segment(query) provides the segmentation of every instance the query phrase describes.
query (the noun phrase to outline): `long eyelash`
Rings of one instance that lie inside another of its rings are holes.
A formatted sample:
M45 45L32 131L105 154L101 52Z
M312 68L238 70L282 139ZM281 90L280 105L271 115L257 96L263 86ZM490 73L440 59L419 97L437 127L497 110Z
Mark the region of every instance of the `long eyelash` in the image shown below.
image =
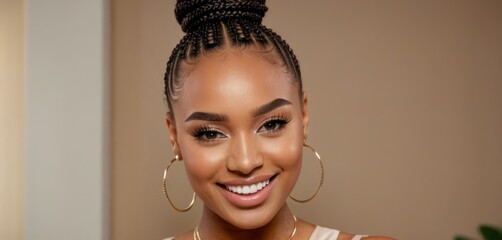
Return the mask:
M209 126L200 126L192 131L191 134L193 137L198 138L202 137L202 135L209 131L221 132L217 130L216 129Z
M284 121L285 124L289 123L291 120L291 118L283 114L279 114L274 116L273 116L265 121L265 123L267 123L271 121L277 121L275 120Z
M276 121L280 122L281 125L280 125L278 129L274 129L271 131L269 132L277 132L282 130L291 120L291 118L286 116L282 114L278 115L277 115L270 118L263 123L262 126L268 123Z

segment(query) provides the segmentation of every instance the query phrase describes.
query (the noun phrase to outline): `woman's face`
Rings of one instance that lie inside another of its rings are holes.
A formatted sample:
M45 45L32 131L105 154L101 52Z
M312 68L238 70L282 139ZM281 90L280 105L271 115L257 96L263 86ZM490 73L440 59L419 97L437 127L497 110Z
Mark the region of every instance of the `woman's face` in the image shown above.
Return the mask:
M239 228L250 229L261 227L268 223L284 204L286 199L292 190L300 173L303 141L306 137L308 120L305 95L302 99L298 93L298 87L280 67L276 66L257 53L251 53L245 50L229 50L222 53L215 53L208 56L199 57L199 61L191 67L184 81L181 97L173 104L174 121L168 117L167 122L174 147L174 153L179 155L184 160L187 173L192 186L207 208L227 222Z

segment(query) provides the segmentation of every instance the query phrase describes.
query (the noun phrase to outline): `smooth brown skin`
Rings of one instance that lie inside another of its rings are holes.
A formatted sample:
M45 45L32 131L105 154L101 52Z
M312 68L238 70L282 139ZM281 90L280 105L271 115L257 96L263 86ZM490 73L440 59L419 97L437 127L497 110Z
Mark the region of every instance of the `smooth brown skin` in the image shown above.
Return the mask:
M174 120L167 113L166 118L174 153L184 160L188 177L194 190L204 203L203 212L199 225L199 232L202 239L287 239L293 230L294 221L286 200L297 180L301 170L303 143L307 137L308 113L306 95L300 96L297 84L290 79L283 68L272 64L264 55L269 53L256 53L249 50L229 48L198 57L196 64L184 67L187 71L181 97L173 103ZM257 176L269 176L278 174L273 184L273 190L263 204L249 208L235 206L224 197L221 188L216 184L241 179L251 179ZM314 225L299 219L295 239L308 239L315 227ZM259 108L272 102L277 99L285 99L287 103L270 108L258 115L255 114ZM193 136L193 133L202 128L209 129L217 138L209 140L204 138L211 135ZM204 119L193 117L194 112L217 114L220 119ZM277 118L290 120L283 128L278 128ZM193 239L193 230L176 238L179 239ZM350 239L352 235L344 233L338 239ZM388 239L386 238L366 238L370 239Z

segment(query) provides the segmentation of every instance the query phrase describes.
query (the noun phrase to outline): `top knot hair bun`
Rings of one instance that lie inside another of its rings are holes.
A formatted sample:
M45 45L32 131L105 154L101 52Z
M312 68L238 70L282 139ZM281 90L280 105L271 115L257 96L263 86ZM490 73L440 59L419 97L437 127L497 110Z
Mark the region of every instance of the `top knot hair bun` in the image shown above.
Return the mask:
M257 48L259 53L271 58L271 63L286 71L288 77L298 84L298 96L303 96L300 67L297 59L288 43L272 30L262 24L262 20L268 9L265 5L266 0L177 0L175 8L175 15L183 30L186 33L173 50L167 63L166 72L164 76L165 89L164 89L170 113L172 113L172 104L181 98L185 77L183 73L183 68L188 65L193 65L195 59L202 54L208 54L213 50L237 47L238 49L248 46L253 47L253 53Z
M265 5L265 0L178 0L175 9L176 20L179 22L184 32L190 32L210 22L216 22L228 19L244 19L251 22L255 22L261 24L262 19L268 9Z

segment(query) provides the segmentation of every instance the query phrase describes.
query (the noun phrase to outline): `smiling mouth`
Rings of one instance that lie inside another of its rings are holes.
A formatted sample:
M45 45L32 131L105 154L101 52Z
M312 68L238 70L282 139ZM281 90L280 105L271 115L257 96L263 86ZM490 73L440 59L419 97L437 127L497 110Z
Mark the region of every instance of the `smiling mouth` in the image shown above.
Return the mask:
M221 187L233 193L241 195L248 195L256 193L262 190L263 189L273 181L277 175L275 175L271 177L271 178L261 182L253 184L247 185L231 185L217 184Z

